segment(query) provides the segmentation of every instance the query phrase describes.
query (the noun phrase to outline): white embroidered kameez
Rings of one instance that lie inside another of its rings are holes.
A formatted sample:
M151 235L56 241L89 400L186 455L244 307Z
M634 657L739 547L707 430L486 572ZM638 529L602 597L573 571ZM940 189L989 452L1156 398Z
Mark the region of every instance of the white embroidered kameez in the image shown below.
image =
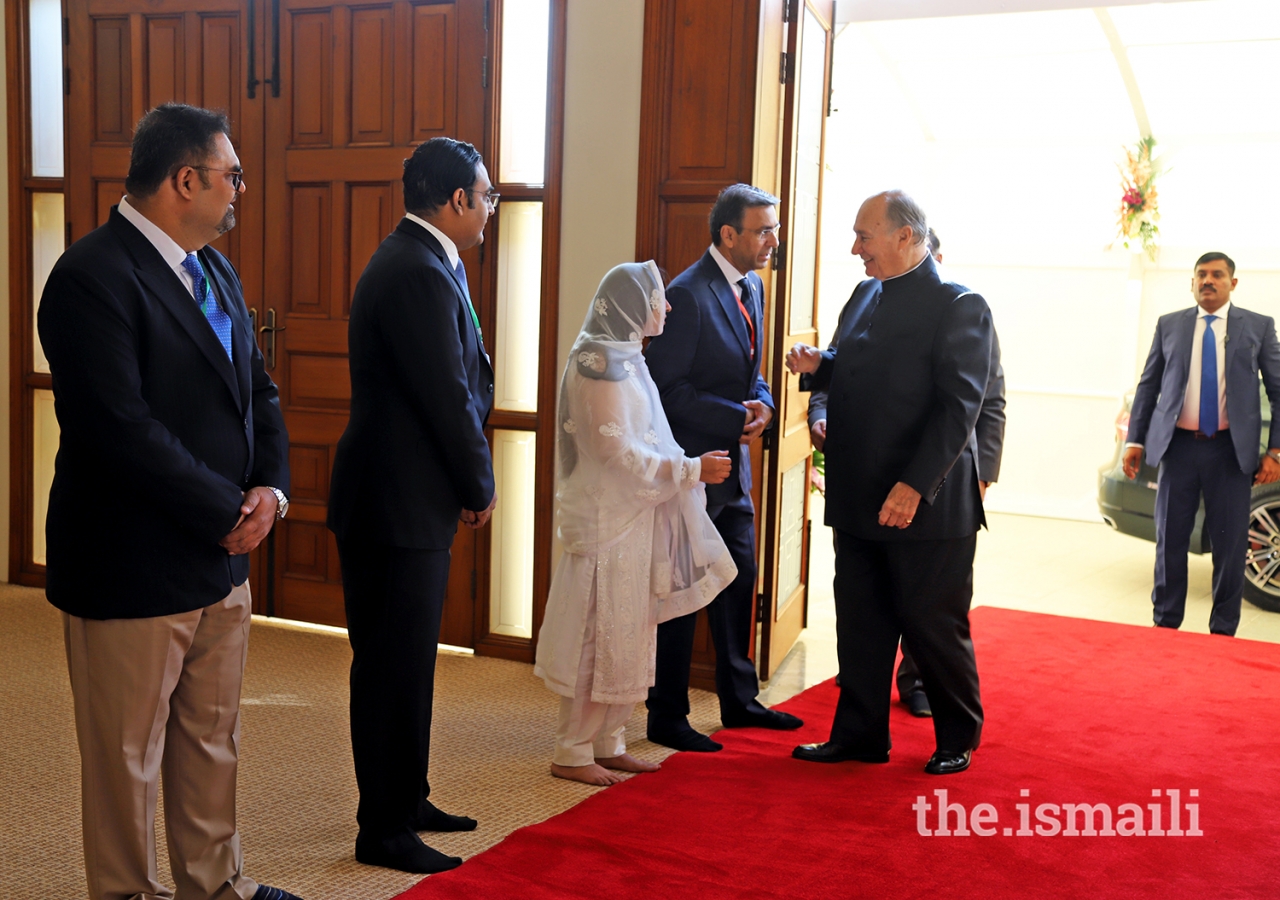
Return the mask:
M619 265L605 276L568 360L560 393L556 510L559 536L565 551L555 572L538 641L535 672L564 700L555 762L564 765L587 765L595 755L622 747L621 725L653 684L657 624L704 607L736 576L736 568L706 512L699 460L686 458L672 435L642 353L641 337L661 334L667 305L656 266L652 263ZM600 711L595 704L626 708ZM590 624L594 640L583 640Z

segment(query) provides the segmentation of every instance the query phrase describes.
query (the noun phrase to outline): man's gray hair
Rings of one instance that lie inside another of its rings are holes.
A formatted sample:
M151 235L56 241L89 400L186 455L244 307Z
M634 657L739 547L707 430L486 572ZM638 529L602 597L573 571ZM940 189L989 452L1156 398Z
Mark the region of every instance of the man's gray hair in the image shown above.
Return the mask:
M909 226L912 230L914 244L921 244L927 240L929 229L924 211L911 197L901 190L890 190L881 195L885 198L887 219L895 229Z

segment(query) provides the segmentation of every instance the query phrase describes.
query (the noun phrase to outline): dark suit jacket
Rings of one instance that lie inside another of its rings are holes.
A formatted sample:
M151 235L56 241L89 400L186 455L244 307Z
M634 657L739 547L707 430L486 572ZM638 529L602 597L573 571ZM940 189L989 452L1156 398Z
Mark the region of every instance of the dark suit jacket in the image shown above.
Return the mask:
M961 538L973 534L984 521L979 493L974 431L990 377L994 328L985 299L959 285L941 282L928 256L914 271L878 284L882 296L860 331L851 320L836 338L837 350L827 350L811 386L829 392L826 448L827 525L868 540L933 540ZM881 527L876 520L890 489L901 480L923 496L913 524L905 529Z
M1260 372L1271 404L1271 420L1268 447L1280 447L1280 349L1273 319L1232 304L1228 316L1223 365L1226 376L1226 399L1231 438L1242 473L1251 475L1258 469L1261 432L1261 420L1258 384ZM1139 382L1130 411L1128 441L1144 445L1148 464L1158 466L1173 436L1186 393L1198 306L1163 316L1158 320L1152 347Z
M273 486L289 493L288 443L275 386L265 372L234 267L220 254L207 246L198 254L213 290L232 321L233 364L189 292L146 237L114 208L108 222L68 248L47 280L38 313L39 336L50 363L61 438L47 516L47 597L56 607L77 616L99 619L159 616L197 609L220 600L248 577L248 556L231 556L217 543L236 526L243 491L252 486Z
M350 316L349 343L352 391L350 420L337 448L330 494L328 523L339 539L362 539L406 548L447 550L452 544L462 509L485 510L495 493L490 450L484 432L494 389L492 368L467 306L466 297L439 242L423 227L405 218L377 249L356 285Z
M977 461L980 480L991 483L998 481L1001 462L1006 416L1005 380L1001 362L998 336L993 331L991 368L974 435L974 451ZM859 284L842 310L835 334L828 350L835 350L841 334L848 328L855 333L865 330L867 319L880 300L880 282L873 279ZM813 391L809 402L808 421L811 428L817 421L827 419L828 391ZM811 390L812 376L802 374L799 387L801 391Z
M759 369L763 351L762 282L756 274L747 275L753 291L750 309L755 327L755 358L751 358L748 328L725 276L708 250L699 261L672 281L665 294L671 305L662 334L652 339L645 354L675 438L689 458L714 450L729 450L734 467L724 483L706 486L708 508L722 506L751 492L750 446L738 443L745 424L744 401L759 400L774 410L772 394Z

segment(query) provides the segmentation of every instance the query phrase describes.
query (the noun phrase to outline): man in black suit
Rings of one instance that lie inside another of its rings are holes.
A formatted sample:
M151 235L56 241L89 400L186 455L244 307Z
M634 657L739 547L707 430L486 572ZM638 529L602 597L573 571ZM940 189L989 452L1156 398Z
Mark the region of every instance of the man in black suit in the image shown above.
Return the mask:
M476 820L444 813L429 802L428 767L436 653L450 566L450 550L459 522L475 529L487 524L496 501L492 462L484 428L492 404L493 374L458 253L479 244L497 199L479 154L471 144L440 137L418 146L403 168L406 216L375 252L355 288L350 319L351 416L335 457L327 523L338 539L352 657L351 720L353 754L360 795L356 857L360 862L424 874L450 869L462 862L426 846L415 832L472 830Z
M835 351L796 345L786 359L791 371L814 374L812 388L828 391L826 523L835 530L837 638L842 685L829 742L796 747L795 757L817 762L888 761L890 689L897 643L901 637L913 650L932 709L937 748L924 770L934 775L965 771L980 738L983 715L968 619L977 528L984 522L979 486L975 429L990 374L994 333L990 312L982 297L958 285L941 282L928 249L924 212L903 192L891 191L865 200L856 219L853 252L861 256L869 278L854 293L879 294L842 323Z
M984 500L987 488L998 479L1002 452L1005 423L1005 382L998 341L993 332L992 365L975 432L980 496ZM916 717L932 717L932 712L919 670L905 642L896 677L899 700ZM812 444L819 451L823 450L825 442L828 392L815 390L811 394L808 413ZM845 319L868 315L866 307L879 301L879 291L857 290L843 309L830 350L835 350ZM940 239L933 228L928 228L929 253L937 264L941 264ZM803 375L800 384L802 390L809 390L812 375ZM836 685L841 683L837 674Z
M38 315L39 334L50 365L61 437L47 516L47 597L62 612L81 761L84 845L89 896L95 900L175 896L157 877L154 829L158 782L163 771L166 830L176 893L183 898L285 900L294 896L245 877L235 815L240 697L250 620L248 556L287 509L288 443L275 387L263 368L235 268L207 244L235 226L234 204L244 185L225 114L168 103L145 114L136 127L125 195L106 223L68 248L46 282Z
M664 331L647 346L646 359L677 442L689 457L739 444L728 480L707 487L707 510L738 568L738 577L706 607L716 655L716 685L723 726L792 729L804 724L796 716L765 708L757 698L759 683L748 653L754 639L753 607L757 572L749 447L772 423L774 401L760 370L763 347L762 308L763 284L755 271L767 265L778 243L777 198L751 185L737 184L722 190L708 217L712 244L699 261L672 281L666 292L671 307ZM655 683L647 696L649 740L680 750L718 751L722 745L693 729L688 722L688 689L696 613L658 625Z

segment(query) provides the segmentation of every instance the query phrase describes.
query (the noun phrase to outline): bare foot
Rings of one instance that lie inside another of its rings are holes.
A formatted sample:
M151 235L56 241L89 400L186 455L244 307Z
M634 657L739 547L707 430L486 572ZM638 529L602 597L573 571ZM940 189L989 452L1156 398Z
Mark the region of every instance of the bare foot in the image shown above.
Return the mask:
M645 773L658 771L661 765L641 760L625 753L618 756L607 758L597 758L596 762L600 767L621 771L637 773Z
M568 780L575 781L591 785L607 786L623 781L622 777L608 771L595 763L582 766L565 766L551 763L551 772L553 776Z

